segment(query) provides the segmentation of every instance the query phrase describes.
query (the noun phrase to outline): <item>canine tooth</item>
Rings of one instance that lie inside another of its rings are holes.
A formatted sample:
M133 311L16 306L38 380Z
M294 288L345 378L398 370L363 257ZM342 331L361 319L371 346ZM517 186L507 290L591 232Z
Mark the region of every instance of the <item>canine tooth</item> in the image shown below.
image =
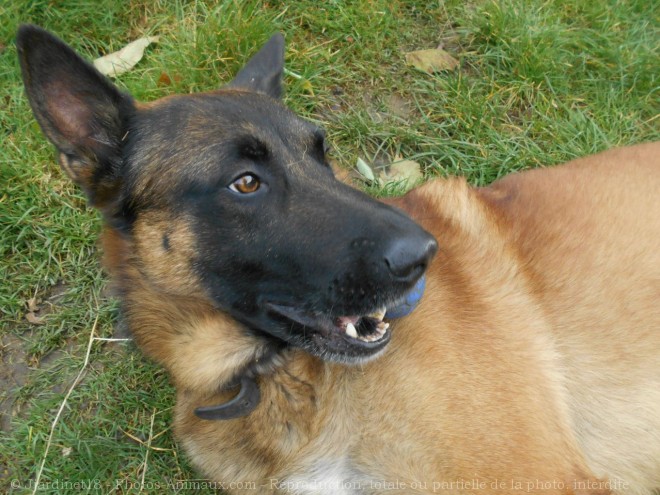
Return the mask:
M356 329L354 325L350 322L346 324L345 333L351 337L354 338L358 338L358 334Z
M376 326L376 330L380 336L384 335L385 333L389 327L389 323L381 322Z

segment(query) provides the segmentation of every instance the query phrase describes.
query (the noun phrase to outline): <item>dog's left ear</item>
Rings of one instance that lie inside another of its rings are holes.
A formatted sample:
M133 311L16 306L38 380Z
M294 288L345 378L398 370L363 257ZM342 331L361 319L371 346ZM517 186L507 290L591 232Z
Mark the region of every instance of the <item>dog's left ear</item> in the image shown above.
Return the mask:
M284 66L284 37L280 32L271 37L267 43L256 53L238 73L232 82L229 83L229 87L242 88L266 94L274 98L280 98L282 95L282 78Z

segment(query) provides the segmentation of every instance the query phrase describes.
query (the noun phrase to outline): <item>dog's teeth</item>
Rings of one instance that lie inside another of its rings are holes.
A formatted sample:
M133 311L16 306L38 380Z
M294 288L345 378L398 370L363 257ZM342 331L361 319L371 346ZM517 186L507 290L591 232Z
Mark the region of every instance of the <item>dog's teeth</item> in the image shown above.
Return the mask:
M376 330L379 336L383 336L389 327L389 323L381 322L376 326Z
M356 329L354 325L350 322L346 324L345 333L349 336L353 338L358 338L358 334Z
M386 308L382 307L373 313L366 316L373 318L379 321L382 321L385 316L386 312Z

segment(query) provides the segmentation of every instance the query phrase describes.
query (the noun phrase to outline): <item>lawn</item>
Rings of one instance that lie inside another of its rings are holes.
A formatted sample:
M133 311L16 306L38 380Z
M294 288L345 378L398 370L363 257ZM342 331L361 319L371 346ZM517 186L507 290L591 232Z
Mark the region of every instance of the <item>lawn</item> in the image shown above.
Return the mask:
M31 114L22 88L13 37L20 22L31 22L50 29L90 59L112 52L143 35L159 35L136 67L115 81L140 100L213 89L230 79L251 54L276 30L286 34L286 102L296 111L326 127L335 163L353 175L358 157L376 169L399 159L416 160L425 178L459 174L475 185L485 185L512 171L555 164L601 150L660 138L660 5L647 0L414 1L408 0L193 1L12 1L0 5L0 279L5 281L0 287L0 492L25 493L34 491L37 476L39 493L193 493L197 478L173 439L169 428L174 395L165 372L142 357L125 337L98 255L99 216L85 205L85 199L57 167L54 150L45 140ZM440 47L460 62L456 69L428 74L406 64L406 52ZM375 195L398 193L402 187L360 184Z

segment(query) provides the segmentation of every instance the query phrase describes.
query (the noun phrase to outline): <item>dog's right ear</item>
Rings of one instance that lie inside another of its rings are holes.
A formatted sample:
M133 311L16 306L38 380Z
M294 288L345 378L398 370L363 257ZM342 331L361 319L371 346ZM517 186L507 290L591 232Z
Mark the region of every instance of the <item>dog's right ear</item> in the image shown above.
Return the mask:
M120 91L91 65L80 57L66 44L45 30L33 25L20 25L17 36L17 46L24 85L34 114L44 133L58 149L62 167L72 180L83 188L93 206L104 209L116 198L121 182L122 155L121 148L128 131L128 121L135 110L132 99Z

